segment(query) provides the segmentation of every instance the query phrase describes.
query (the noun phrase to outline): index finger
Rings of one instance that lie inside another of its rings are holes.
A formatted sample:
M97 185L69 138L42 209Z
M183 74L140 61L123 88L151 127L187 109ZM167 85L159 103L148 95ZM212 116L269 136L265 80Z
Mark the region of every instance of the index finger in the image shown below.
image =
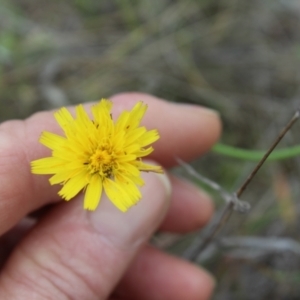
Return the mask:
M127 94L120 94L115 96L110 99L116 103L116 111L119 112L120 108L128 109L134 106L137 101L142 101L148 104L148 109L143 122L148 129L157 129L160 135L160 139L154 144L155 151L149 157L155 160L167 169L177 164L177 159L180 158L185 161L189 161L207 152L219 137L221 130L221 124L217 112L203 107L187 104L181 104L164 101L149 95L137 93L129 93Z
M53 116L53 112L43 112L36 114L24 121L10 121L3 123L0 127L0 234L8 230L26 214L48 203L54 202L60 199L57 193L59 187L50 185L46 176L31 175L30 161L42 157L49 156L49 150L37 142L43 130L60 133L61 131ZM155 149L152 157L166 167L174 166L176 156L188 161L208 150L218 137L220 132L220 121L216 115L200 107L174 104L166 102L148 95L131 93L118 95L110 99L115 103L113 113L117 114L124 109L131 109L136 102L141 100L149 105L143 124L149 129L157 128L161 136L160 140L154 145ZM92 104L85 104L87 111Z

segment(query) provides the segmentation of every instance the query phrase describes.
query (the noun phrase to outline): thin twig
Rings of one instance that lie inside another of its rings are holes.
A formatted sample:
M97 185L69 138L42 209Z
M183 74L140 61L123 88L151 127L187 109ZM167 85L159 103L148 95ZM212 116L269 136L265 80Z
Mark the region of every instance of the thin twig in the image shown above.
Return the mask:
M220 239L218 243L222 247L227 248L234 248L234 249L238 248L249 249L249 250L253 249L262 251L267 254L277 252L284 252L288 251L300 257L300 243L290 238L278 237L258 237L244 236L242 237L228 237Z
M235 193L230 193L228 192L224 189L217 183L206 177L197 172L194 168L180 159L177 159L177 162L184 168L186 172L194 178L198 179L199 180L213 190L214 190L219 193L219 194L226 204L233 202L234 206L234 210L239 211L237 212L245 213L249 211L250 209L250 205L248 202L242 201L238 199Z
M223 226L229 219L233 211L234 207L235 201L238 200L247 187L269 156L275 148L285 135L295 123L299 118L300 114L300 110L298 109L290 120L277 137L273 144L272 144L268 150L245 181L237 191L237 192L232 195L236 196L231 201L227 203L218 221L212 228L209 234L203 239L197 240L197 244L192 245L192 248L183 256L191 261L195 261L199 255L210 243L214 238L219 231Z
M237 197L239 198L252 180L261 167L265 162L269 156L285 135L295 123L299 118L300 114L300 110L298 109L295 113L294 115L288 123L282 130L278 136L269 149L259 162L257 165L243 184L236 193Z
M183 257L184 258L191 261L196 261L199 255L213 240L215 236L226 222L227 222L231 215L232 214L234 205L233 202L228 202L230 203L227 203L218 220L212 227L209 233L203 238L197 238L193 244L184 252Z
M256 260L268 256L272 254L286 254L290 256L293 255L300 257L300 243L294 239L283 237L269 237L239 236L231 236L227 237L223 237L219 239L215 239L206 249L205 254L203 251L202 255L197 258L197 262L204 262L210 260L220 254L220 252L225 252L228 257L237 259L250 260Z

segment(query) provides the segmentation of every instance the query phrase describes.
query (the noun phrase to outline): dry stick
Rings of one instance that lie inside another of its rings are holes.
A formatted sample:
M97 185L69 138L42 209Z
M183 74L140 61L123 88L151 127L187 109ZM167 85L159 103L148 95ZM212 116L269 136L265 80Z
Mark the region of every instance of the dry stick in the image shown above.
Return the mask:
M223 226L227 222L231 215L233 211L234 205L234 201L230 201L225 207L223 211L219 220L212 229L210 234L203 240L201 240L199 244L194 246L191 250L185 257L191 261L195 261L200 253L208 246L215 236ZM299 118L300 116L300 107L288 123L283 129L269 149L253 170L246 180L238 190L235 194L237 198L241 198L240 197L261 167L278 144L285 135Z

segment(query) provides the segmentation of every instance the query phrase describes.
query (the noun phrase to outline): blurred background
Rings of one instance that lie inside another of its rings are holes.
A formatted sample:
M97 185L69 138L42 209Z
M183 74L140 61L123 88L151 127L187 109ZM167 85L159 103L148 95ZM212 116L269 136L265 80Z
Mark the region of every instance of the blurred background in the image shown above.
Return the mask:
M223 143L249 149L266 149L300 104L299 90L300 68L300 2L296 0L151 0L51 0L0 0L0 121L15 118L24 118L36 111L100 99L122 91L138 91L153 94L171 101L194 103L212 108L220 112L224 125ZM215 275L218 283L214 296L214 300L239 299L251 300L268 299L300 299L299 199L300 159L295 158L286 160L266 163L242 198L252 204L252 209L248 215L235 214L212 245L199 257L199 261ZM229 158L214 153L210 153L192 164L201 174L217 182L230 192L236 190L254 167L255 163ZM158 244L181 256L197 234L184 236L157 236ZM296 124L279 147L288 147L299 143L299 132L300 124ZM224 205L217 193L213 193L217 209ZM186 176L183 171L176 170L181 176Z

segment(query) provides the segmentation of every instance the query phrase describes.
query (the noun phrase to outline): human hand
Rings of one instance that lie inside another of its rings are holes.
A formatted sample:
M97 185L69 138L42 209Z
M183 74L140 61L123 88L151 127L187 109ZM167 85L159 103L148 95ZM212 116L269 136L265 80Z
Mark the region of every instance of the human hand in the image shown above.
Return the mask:
M69 203L62 202L57 194L59 187L50 185L46 176L32 175L30 171L30 161L47 155L48 150L37 142L41 131L61 132L55 121L52 112L41 112L24 121L9 121L0 125L0 223L1 249L0 256L2 267L0 278L0 299L125 299L155 300L164 299L178 300L183 299L209 299L213 288L213 280L205 271L189 263L163 253L146 244L155 230L184 233L199 228L207 222L213 212L213 206L209 199L195 187L175 177L150 173L143 174L146 184L141 190L143 196L140 202L125 213L120 212L104 195L95 213L82 210L82 193ZM176 165L176 157L189 161L207 151L217 139L220 133L220 122L217 115L201 107L168 103L148 95L131 93L114 96L110 98L115 104L113 109L116 114L125 109L131 109L138 100L148 103L148 109L143 122L148 129L157 128L161 137L154 145L155 151L149 157L166 168ZM23 217L37 210L34 220Z

